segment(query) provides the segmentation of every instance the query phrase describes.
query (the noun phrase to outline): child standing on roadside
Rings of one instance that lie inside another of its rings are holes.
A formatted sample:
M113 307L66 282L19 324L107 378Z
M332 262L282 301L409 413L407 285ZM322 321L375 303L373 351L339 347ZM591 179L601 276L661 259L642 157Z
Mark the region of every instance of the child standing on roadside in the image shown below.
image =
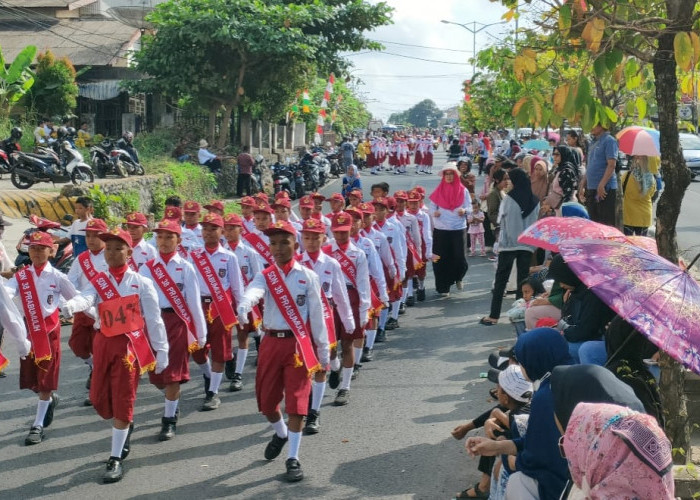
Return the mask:
M472 200L472 214L468 216L468 233L471 242L470 255L472 257L476 255L476 248L478 242L481 250L481 257L486 256L484 235L485 231L483 224L484 220L484 214L480 207L478 200Z

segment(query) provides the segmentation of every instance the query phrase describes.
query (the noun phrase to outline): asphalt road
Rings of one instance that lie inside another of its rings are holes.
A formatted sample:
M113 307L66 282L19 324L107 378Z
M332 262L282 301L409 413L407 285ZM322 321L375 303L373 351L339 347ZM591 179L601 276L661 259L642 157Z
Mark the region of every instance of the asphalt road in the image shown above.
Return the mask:
M30 448L22 445L36 410L36 397L28 391L18 391L18 363L12 342L5 342L5 352L12 362L0 384L0 478L3 498L158 498L179 499L206 498L449 498L477 480L476 464L449 434L455 425L489 408L488 390L492 385L479 374L487 370L486 355L515 339L511 326L478 327L477 320L488 311L493 264L480 257L471 259L464 292L454 292L448 300L436 297L431 275L428 279L428 300L400 317L401 328L389 333L388 341L375 347L375 361L365 364L352 387L350 404L342 408L332 407L334 391L328 390L321 411L321 434L302 438L300 459L307 477L299 484L283 482L285 452L270 464L263 459L263 451L273 432L257 411L254 394L252 354L244 378L244 391L237 393L221 392L222 405L216 412L197 412L203 395L198 370L193 368L194 380L183 387L178 435L172 442L157 442L164 396L143 378L139 389L131 456L124 462L125 478L114 486L99 483L110 444L110 424L82 405L87 369L66 346L70 328L63 327L63 355L60 385L61 404L42 444ZM375 179L389 181L392 191L422 184L429 190L437 184L437 176L364 176L365 191ZM326 191L339 189L335 182Z

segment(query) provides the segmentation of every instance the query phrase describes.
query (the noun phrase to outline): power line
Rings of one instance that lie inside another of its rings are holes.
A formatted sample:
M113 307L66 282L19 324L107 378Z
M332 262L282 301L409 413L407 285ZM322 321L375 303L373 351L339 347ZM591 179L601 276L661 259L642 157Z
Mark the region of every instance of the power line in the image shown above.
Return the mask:
M423 61L433 63L445 64L454 65L470 65L466 62L463 63L459 62L443 61L435 60L400 54L384 51L366 51L364 52L355 53L351 54L347 54L346 57L353 56L361 55L370 53L379 54L385 54L391 56Z
M441 47L428 46L413 44L404 43L381 40L370 40L372 41L385 44L397 45L402 46L420 48L434 50L438 50L454 52L468 53L470 54L473 52L469 50L458 49L454 49Z
M462 73L456 73L452 74L426 75L401 75L379 74L362 74L352 75L361 78L366 77L375 78L389 78L396 79L394 78L411 79L425 79L458 78L463 78L465 75Z

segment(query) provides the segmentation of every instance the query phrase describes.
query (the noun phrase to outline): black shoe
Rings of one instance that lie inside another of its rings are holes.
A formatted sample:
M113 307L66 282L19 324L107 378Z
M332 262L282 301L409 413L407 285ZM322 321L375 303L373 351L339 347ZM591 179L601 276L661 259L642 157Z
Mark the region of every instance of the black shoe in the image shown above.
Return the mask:
M129 427L129 432L128 430L127 438L122 449L121 456L121 460L125 459L129 456L130 452L130 439L133 432L134 426L132 422Z
M30 429L29 433L25 439L25 446L29 446L41 443L44 436L44 432L42 426L34 426Z
M335 389L339 386L340 382L340 370L335 371L331 370L329 376L328 380L328 384L331 389Z
M358 377L361 366L360 364L355 364L353 368L352 377L351 375L351 380L355 380Z
M382 343L386 341L386 333L384 329L377 329L377 334L375 339L375 343Z
M397 319L391 318L389 318L385 326L385 330L390 331L388 330L393 330L399 328L399 324Z
M399 308L399 315L401 315L405 314L406 310L406 304L403 302L401 302Z
M122 479L123 475L122 461L116 457L110 457L106 465L105 471L102 478L103 483L112 483L120 481Z
M93 371L92 367L90 367L89 374L87 378L85 386L88 391L90 390L92 373Z
M413 296L412 295L406 298L406 306L409 307L413 307L415 304L415 300Z
M89 395L84 399L83 404L84 407L89 407L93 406L92 403L91 399L90 399Z
M361 358L361 362L371 362L373 359L373 350L367 347L363 347L363 353Z
M235 356L234 359L225 362L225 375L228 380L233 380L233 378L235 374L236 363Z
M43 428L50 426L54 418L54 411L57 406L59 402L59 398L56 393L52 393L51 397L51 401L48 408L43 421Z
M219 395L207 390L207 394L201 408L201 411L211 411L219 408L221 403Z
M289 458L286 462L286 468L287 470L285 476L286 481L291 482L297 482L302 480L304 478L300 463L297 459L293 458Z
M418 289L416 293L417 299L417 301L421 302L425 301L426 295L425 289Z
M173 417L172 418L162 417L162 425L161 430L158 436L159 441L165 441L170 440L175 437L177 419Z
M229 391L233 392L237 392L242 390L243 388L242 379L242 375L238 373L234 373L229 387Z
M276 458L280 453L287 442L288 438L287 437L283 438L280 437L275 433L270 441L266 447L264 452L264 456L266 460L272 460Z
M254 340L256 349L256 352L260 352L259 351L261 340L260 336L253 336Z
M303 434L307 435L311 435L319 433L320 421L320 412L313 410L309 410L308 414L306 418L306 422L305 426L303 430Z
M337 406L344 406L348 404L349 402L349 390L345 389L340 389L338 392L334 401L334 405Z
M205 394L209 393L210 384L211 380L210 377L205 376L207 375L202 374L204 381L204 388Z

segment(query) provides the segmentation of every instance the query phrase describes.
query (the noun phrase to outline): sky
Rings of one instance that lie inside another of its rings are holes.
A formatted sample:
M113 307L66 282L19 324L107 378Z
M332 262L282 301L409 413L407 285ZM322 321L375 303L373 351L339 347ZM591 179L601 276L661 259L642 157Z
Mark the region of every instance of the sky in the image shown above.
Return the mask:
M478 30L483 24L498 23L506 9L498 2L493 3L488 0L385 0L393 9L393 25L383 26L368 34L368 38L382 42L385 48L382 52L359 53L348 55L348 59L353 62L352 76L360 79L357 89L375 118L381 118L386 123L390 113L403 111L424 99L432 99L441 110L459 104L463 98L461 83L471 75L472 67L468 62L472 55L473 35L461 26L440 23L442 19L469 25L475 21ZM515 27L512 23L487 27L476 35L476 52L497 41ZM402 56L425 59L429 61L406 58ZM403 44L418 45L429 48L408 46Z

